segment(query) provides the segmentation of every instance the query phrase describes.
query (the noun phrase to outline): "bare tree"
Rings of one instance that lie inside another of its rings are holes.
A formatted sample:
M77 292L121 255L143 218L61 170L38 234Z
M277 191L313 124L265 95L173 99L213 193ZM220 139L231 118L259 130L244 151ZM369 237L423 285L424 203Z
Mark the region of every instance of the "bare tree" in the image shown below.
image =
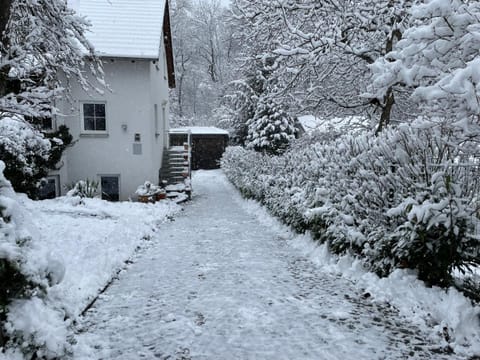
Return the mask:
M94 86L83 74L86 67L103 84L101 64L94 55L92 47L84 35L88 24L85 19L76 15L73 10L69 9L65 1L59 0L0 0L1 13L0 22L1 41L0 48L0 112L33 116L48 115L52 109L53 99L61 94L64 90L60 84L58 75L60 71L70 78L76 78L85 89Z
M235 6L237 17L243 18L248 25L242 29L251 42L262 48L265 55L277 57L276 74L283 84L278 95L288 98L302 110L310 109L323 116L361 115L371 118L376 118L378 132L390 123L394 104L399 104L407 97L404 89L390 88L382 98L365 96L366 88L371 79L370 65L378 58L390 51L401 38L403 30L409 21L408 10L413 0L396 1L388 0L377 1L369 0L356 1L352 0L326 0L321 2L310 0L267 1L235 0Z
M418 5L412 10L414 21L396 48L389 51L384 57L377 59L374 68L374 77L370 89L375 96L382 97L393 87L399 85L408 86L414 89L413 98L420 103L427 114L447 118L466 134L480 134L480 78L478 74L480 43L480 2L453 0L442 1L433 0L427 3Z
M224 92L225 86L233 77L233 70L237 47L237 43L233 37L233 32L226 20L229 11L222 6L220 0L208 0L200 2L194 2L187 0L176 1L173 7L172 21L177 74L177 88L172 92L173 110L173 122L177 124L210 124L215 121L213 111L218 108Z

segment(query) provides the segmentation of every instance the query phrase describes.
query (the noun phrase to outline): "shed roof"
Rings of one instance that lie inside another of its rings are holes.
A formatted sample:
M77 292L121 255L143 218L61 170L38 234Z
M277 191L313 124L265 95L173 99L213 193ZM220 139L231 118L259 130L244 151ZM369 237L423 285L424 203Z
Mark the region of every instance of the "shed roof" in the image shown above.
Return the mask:
M178 128L174 128L170 129L170 133L175 134L181 134L190 132L191 134L196 135L229 135L229 132L223 129L218 128L214 127L182 127Z
M92 25L86 35L89 41L94 45L96 52L99 56L156 59L159 57L159 51L162 38L162 30L167 0L70 0L71 4L80 15L86 16Z

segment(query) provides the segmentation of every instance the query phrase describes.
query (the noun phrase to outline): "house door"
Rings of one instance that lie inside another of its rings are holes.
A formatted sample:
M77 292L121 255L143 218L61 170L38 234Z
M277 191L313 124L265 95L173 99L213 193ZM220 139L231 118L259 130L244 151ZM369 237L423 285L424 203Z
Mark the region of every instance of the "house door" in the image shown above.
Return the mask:
M101 176L101 183L102 199L110 201L119 201L119 176Z

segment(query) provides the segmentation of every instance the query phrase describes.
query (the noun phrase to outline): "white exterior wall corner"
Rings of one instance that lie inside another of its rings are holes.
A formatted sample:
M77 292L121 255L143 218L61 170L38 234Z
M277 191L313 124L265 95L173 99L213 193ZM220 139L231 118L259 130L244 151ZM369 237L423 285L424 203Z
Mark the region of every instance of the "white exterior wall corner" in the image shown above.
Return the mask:
M120 201L135 197L135 191L138 186L147 180L157 183L164 144L164 136L155 137L154 105L158 98L160 117L162 101L168 99L168 86L164 80L163 67L158 70L152 60L104 59L105 80L112 91L106 90L103 95L93 92L87 93L77 84L70 84L73 105L65 100L59 104L60 111L64 114L63 121L69 128L75 143L66 153L67 161L65 166L67 174L61 178L61 185L85 179L94 179L99 181L101 175L120 175ZM82 130L81 106L85 102L106 102L107 136L86 136ZM133 155L134 134L141 134L142 155Z
M169 94L168 79L166 61L166 53L163 40L162 42L161 40L159 50L159 57L155 64L152 61L150 68L150 89L153 116L154 122L153 121L152 138L154 143L158 145L154 147L153 157L159 159L158 164L161 168L164 148L168 146L168 142L169 122L168 118L169 114ZM157 113L155 117L155 104L157 109ZM154 121L158 121L157 125ZM158 173L156 179L158 181Z

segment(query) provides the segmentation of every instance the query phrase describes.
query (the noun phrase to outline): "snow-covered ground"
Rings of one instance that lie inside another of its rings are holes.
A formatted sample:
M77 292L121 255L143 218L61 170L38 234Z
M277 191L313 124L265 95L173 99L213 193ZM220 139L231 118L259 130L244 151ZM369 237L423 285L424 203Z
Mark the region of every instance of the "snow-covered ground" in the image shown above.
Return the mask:
M333 258L306 236L295 235L280 224L255 203L243 200L220 171L203 171L195 174L193 186L195 190L192 203L174 222L163 225L152 239L153 246L140 252L131 266L123 272L89 312L79 327L76 359L370 359L436 359L467 358L480 352L478 307L474 308L458 293L426 288L407 272L398 272L386 279L380 279L364 271L350 258ZM458 354L447 354L442 350L447 346L442 334L444 327L451 328L451 345Z
M146 246L167 220L182 209L173 202L167 201L154 204L146 204L126 202L118 203L111 203L98 199L83 199L84 204L79 204L79 198L64 197L52 200L32 201L24 196L20 200L31 214L31 219L38 230L34 237L45 252L49 253L50 259L58 260L65 265L65 273L63 281L50 289L49 295L60 307L64 308L69 316L75 319L85 307L125 264L139 246Z

